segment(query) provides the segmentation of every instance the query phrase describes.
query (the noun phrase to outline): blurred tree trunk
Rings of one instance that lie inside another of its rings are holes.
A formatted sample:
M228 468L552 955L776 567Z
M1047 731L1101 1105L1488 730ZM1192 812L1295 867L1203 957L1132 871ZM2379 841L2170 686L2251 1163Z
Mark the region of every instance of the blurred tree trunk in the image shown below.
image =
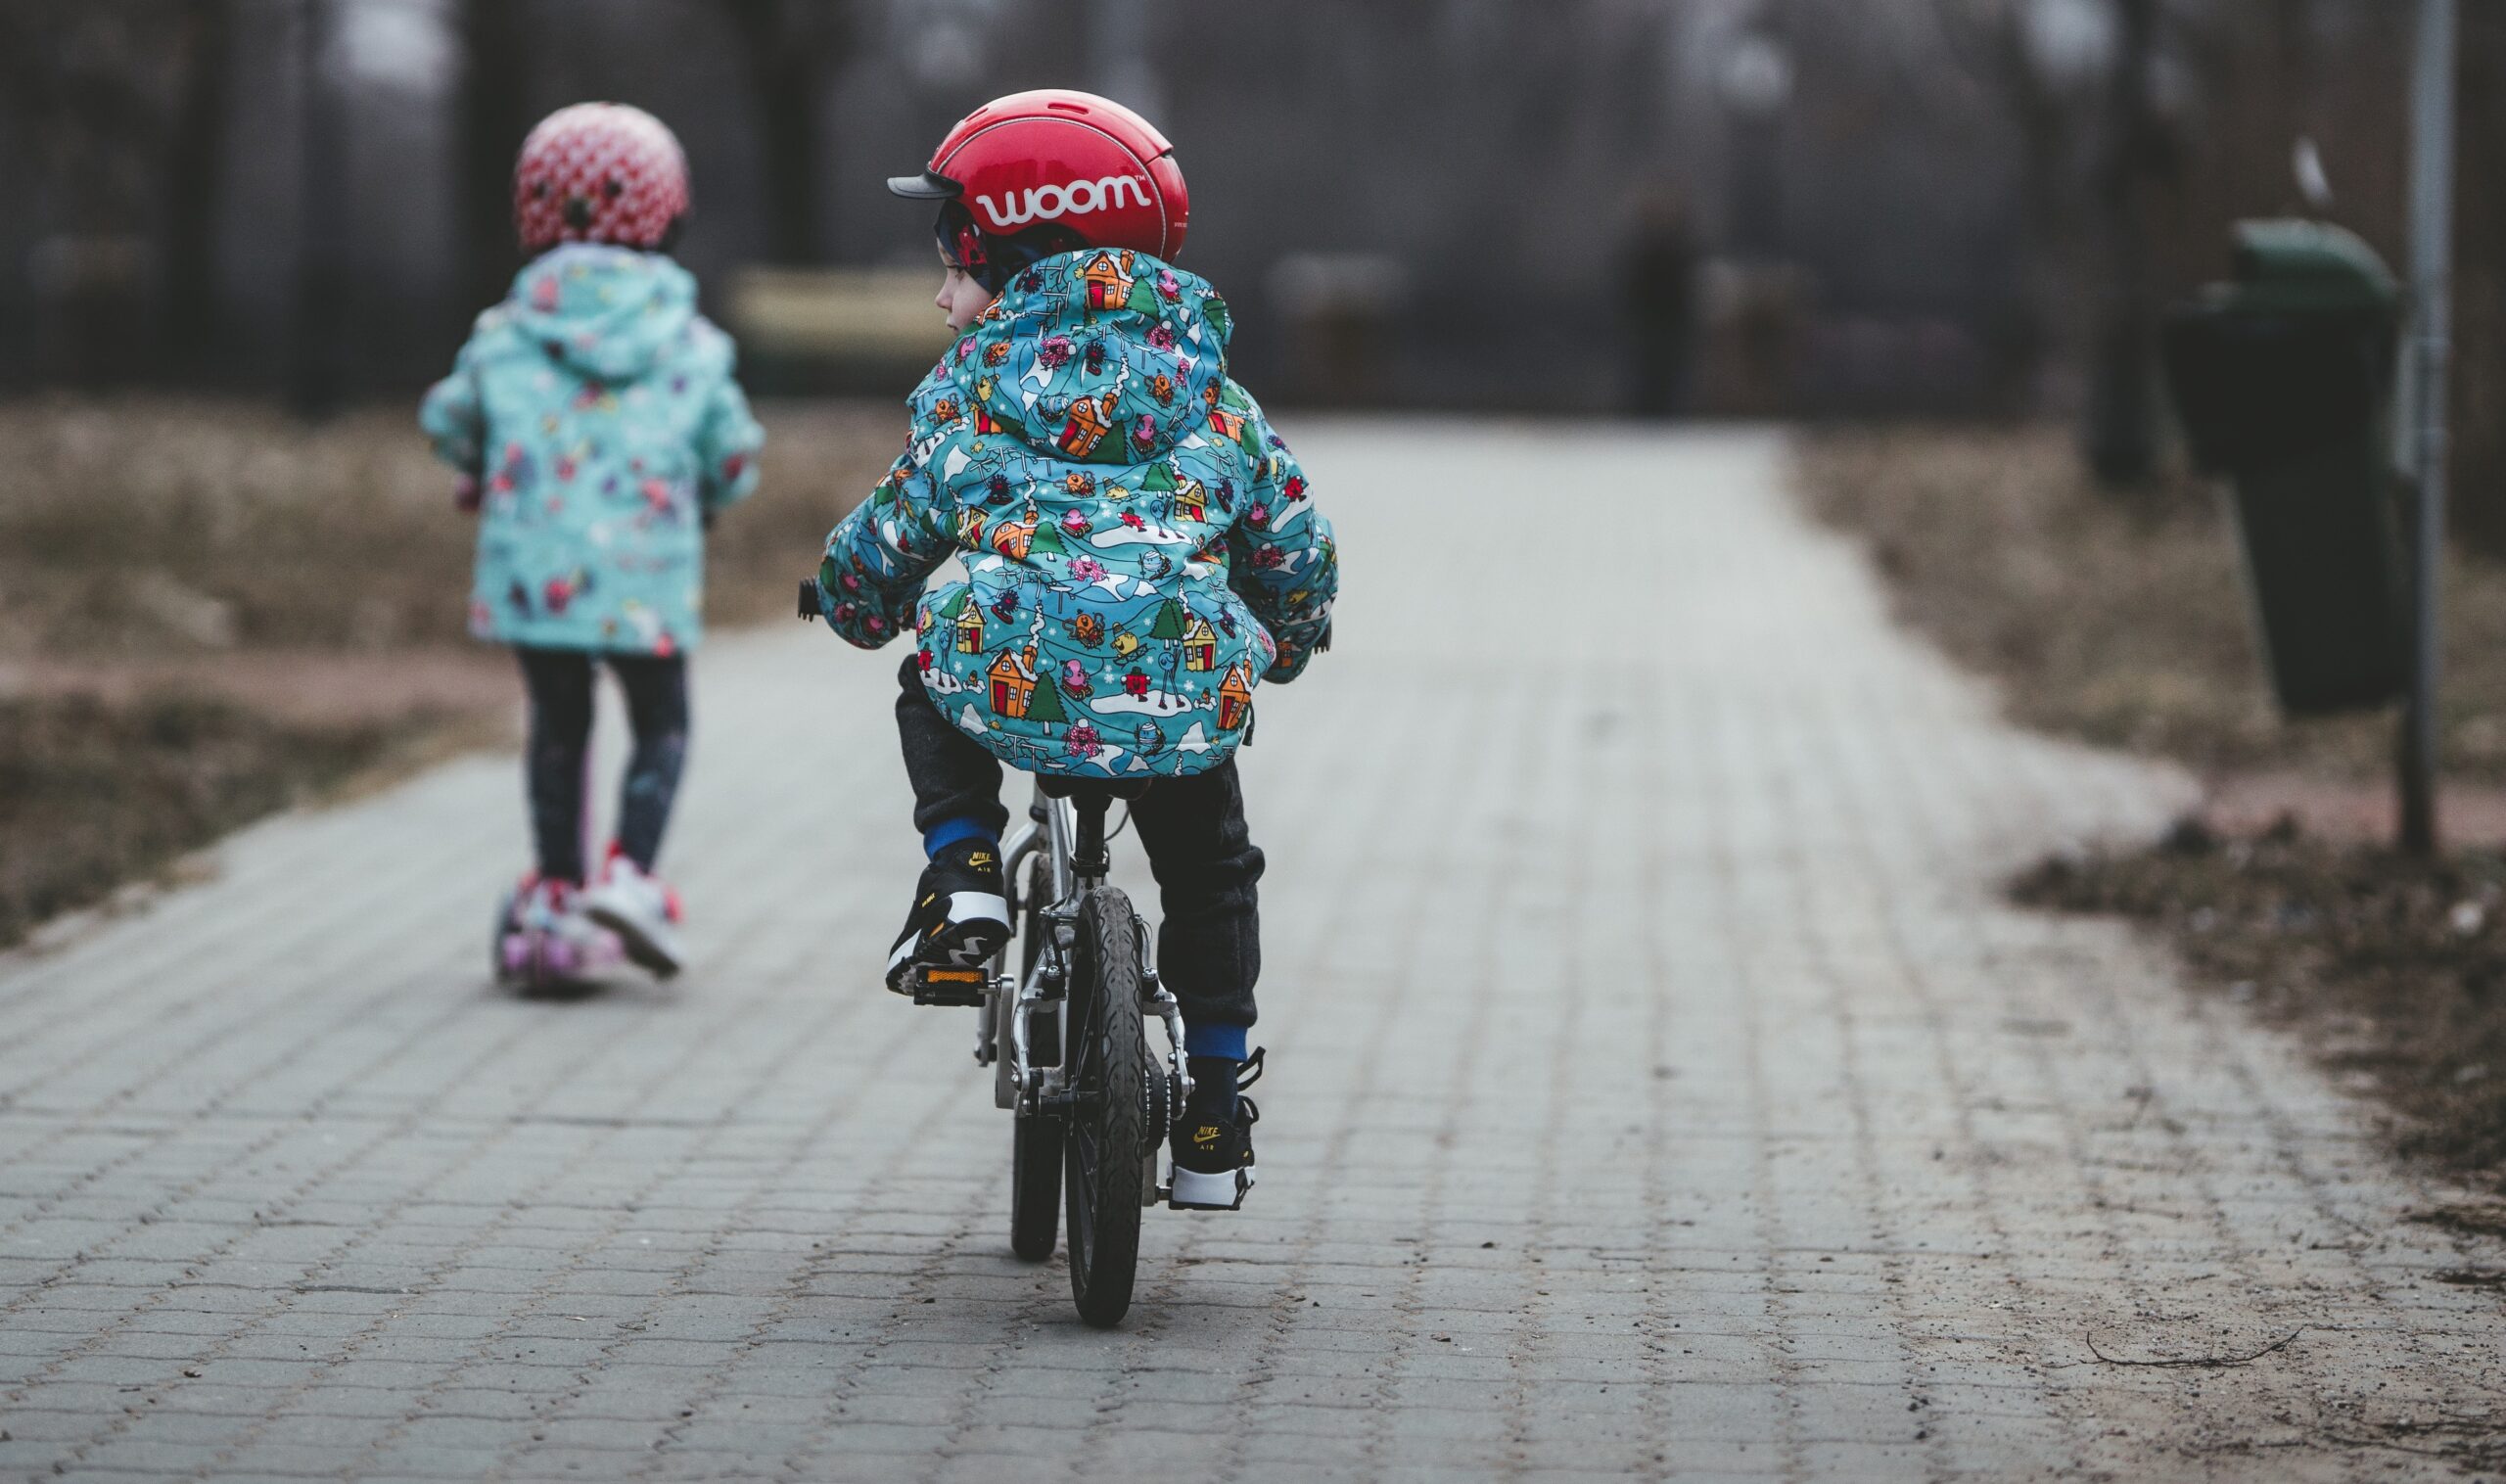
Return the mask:
M2037 406L2047 360L2057 349L2075 350L2076 317L2065 306L2081 276L2079 259L2075 108L2030 55L2022 22L2015 8L1991 12L1998 23L1988 35L1988 71L2020 138L2023 168L2019 186L2023 256L2019 291L1988 343L1998 398L1996 412L2022 416Z
M351 277L347 256L355 183L348 168L340 87L331 73L336 0L298 0L298 277L289 400L300 416L323 417L336 410L348 393Z
M2151 196L2174 168L2173 141L2154 106L2151 83L2158 36L2159 0L2116 0L2116 36L2096 186L2100 259L2091 343L2084 451L2095 478L2111 487L2141 484L2154 472L2157 450L2155 356L2158 301L2153 257Z
M171 8L89 0L81 5L0 6L0 105L23 129L33 187L30 201L9 203L10 209L36 212L33 250L24 260L34 309L34 366L72 383L102 387L160 370L164 349L156 313L162 285L162 205L170 120L162 81L179 70L180 14Z
M2460 12L2453 304L2453 364L2450 378L2451 458L2448 507L2456 534L2491 553L2506 554L2506 336L2499 332L2506 319L2506 198L2483 185L2506 171L2506 8L2470 4Z
M462 64L458 197L461 209L463 312L502 300L515 273L518 256L513 221L513 169L523 139L532 122L526 27L531 8L527 0L463 0L459 16Z
M166 334L176 371L196 378L209 370L218 330L217 213L225 162L233 12L232 0L198 0L188 11L181 45L183 77L167 162L163 280Z
M817 207L820 197L819 107L825 81L852 39L847 0L725 0L740 36L760 112L769 260L799 266L819 261L822 255Z

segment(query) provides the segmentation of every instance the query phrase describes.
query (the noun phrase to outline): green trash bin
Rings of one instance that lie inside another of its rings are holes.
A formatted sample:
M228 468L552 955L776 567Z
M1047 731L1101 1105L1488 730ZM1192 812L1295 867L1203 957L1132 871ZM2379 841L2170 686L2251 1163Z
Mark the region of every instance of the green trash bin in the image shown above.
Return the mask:
M2304 219L2241 222L2235 230L2234 280L2207 286L2194 301L2168 314L2160 341L2168 386L2197 467L2229 476L2257 625L2278 701L2291 715L2320 714L2378 706L2399 697L2407 680L2401 554L2387 439L2400 292L2382 259L2354 233Z

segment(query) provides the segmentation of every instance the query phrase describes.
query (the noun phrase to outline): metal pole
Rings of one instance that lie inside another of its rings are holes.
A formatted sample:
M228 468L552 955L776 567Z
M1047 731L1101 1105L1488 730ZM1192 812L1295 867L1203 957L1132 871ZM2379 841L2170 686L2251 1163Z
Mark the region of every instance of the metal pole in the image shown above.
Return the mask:
M2446 375L2449 347L2449 291L2457 0L2421 0L2412 90L2413 140L2410 169L2412 329L2409 341L2410 411L2414 425L2411 471L2415 479L2411 585L2414 608L2409 694L2404 714L2399 764L2401 845L2406 852L2431 855L2436 848L2437 695L2440 654L2439 608L2447 469Z

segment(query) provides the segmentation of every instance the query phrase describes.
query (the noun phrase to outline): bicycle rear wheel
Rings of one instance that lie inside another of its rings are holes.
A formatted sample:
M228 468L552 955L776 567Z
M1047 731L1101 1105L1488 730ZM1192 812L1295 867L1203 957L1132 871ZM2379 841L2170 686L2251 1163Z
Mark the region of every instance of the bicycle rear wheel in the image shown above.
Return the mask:
M1060 1117L1041 1111L1015 1119L1011 1222L1012 1252L1024 1261L1041 1262L1052 1255L1058 1234L1065 1140ZM1033 862L1021 901L1021 986L1030 978L1049 928L1041 913L1049 883L1041 858ZM1042 1066L1059 1061L1059 1043L1052 1032L1057 1023L1053 1015L1040 1013L1031 1027L1030 1051ZM1004 1047L1008 1041L1008 1028L1003 1025L1000 1039ZM1008 1014L1019 1013L1013 1000Z
M1068 1087L1074 1095L1064 1133L1070 1269L1075 1303L1084 1322L1102 1328L1117 1324L1127 1313L1134 1287L1142 1208L1140 1195L1148 1056L1139 1005L1140 967L1133 912L1124 893L1101 887L1087 897L1080 912L1076 965L1069 987Z
M1017 1118L1014 1136L1011 1245L1014 1255L1027 1262L1042 1262L1051 1256L1057 1241L1065 1139L1061 1121L1049 1114L1038 1113Z

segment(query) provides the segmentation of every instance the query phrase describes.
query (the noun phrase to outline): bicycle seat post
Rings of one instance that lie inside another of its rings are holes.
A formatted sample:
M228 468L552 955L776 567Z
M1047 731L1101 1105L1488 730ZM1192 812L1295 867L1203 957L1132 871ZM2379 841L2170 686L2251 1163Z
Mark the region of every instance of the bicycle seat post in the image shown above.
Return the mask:
M1071 864L1074 874L1088 882L1101 881L1109 872L1110 864L1104 827L1109 799L1102 794L1083 792L1071 796L1076 822Z

